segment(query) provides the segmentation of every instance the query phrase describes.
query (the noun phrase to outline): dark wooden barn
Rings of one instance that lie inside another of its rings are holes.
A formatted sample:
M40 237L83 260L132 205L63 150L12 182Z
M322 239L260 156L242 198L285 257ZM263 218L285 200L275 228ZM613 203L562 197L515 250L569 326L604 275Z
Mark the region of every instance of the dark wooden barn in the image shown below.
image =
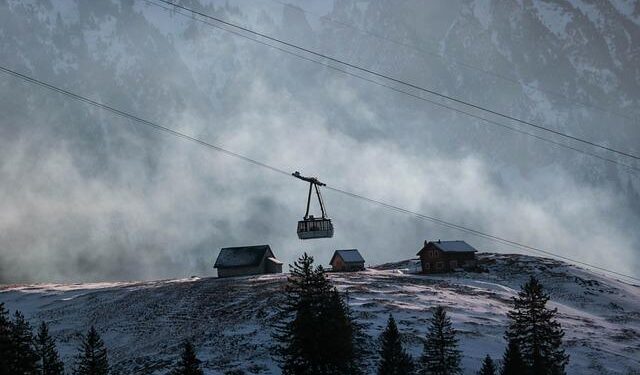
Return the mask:
M244 276L248 275L265 274L282 273L282 262L277 259L273 253L269 245L260 245L256 246L236 247L222 248L213 267L217 269L218 277Z
M349 249L345 250L336 250L333 255L330 262L333 271L360 271L365 269L364 265L365 261L357 249Z
M476 267L476 260L475 253L478 251L464 241L425 241L423 248L417 253L420 257L423 273L440 273L449 272L460 269L471 269Z

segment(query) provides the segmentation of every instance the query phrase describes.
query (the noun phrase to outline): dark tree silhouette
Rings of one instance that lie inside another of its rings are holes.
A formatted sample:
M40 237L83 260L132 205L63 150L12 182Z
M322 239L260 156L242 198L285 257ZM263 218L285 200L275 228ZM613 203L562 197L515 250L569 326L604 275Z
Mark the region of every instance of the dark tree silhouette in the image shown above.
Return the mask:
M181 358L176 367L171 373L173 375L204 375L203 371L201 368L201 361L197 358L194 346L190 341L187 340L183 342Z
M350 309L336 288L330 288L327 295L323 297L326 303L319 312L318 316L320 324L318 327L323 327L323 332L321 337L324 348L323 361L327 361L331 364L326 368L333 373L340 374L357 374L361 372L359 368L359 356L357 344L358 328L354 322Z
M562 340L564 333L559 323L555 319L557 309L549 309L545 306L550 297L543 291L543 287L535 277L531 276L529 280L522 288L517 297L513 298L514 308L509 313L510 323L506 335L508 340L512 340L517 343L525 363L531 372L537 375L565 375L565 368L569 358L562 347Z
M478 373L478 375L496 375L496 370L494 362L488 353L483 361L482 366L482 367Z
M44 322L42 322L38 330L38 332L35 338L35 347L38 358L37 367L37 371L38 375L64 375L64 366L60 359L53 339L49 334L48 325Z
M84 338L78 350L74 371L74 375L107 375L109 372L109 367L106 348L103 341L94 327L95 326L91 326L87 334Z
M279 311L282 318L275 328L275 339L277 343L274 349L285 375L296 374L360 374L360 366L358 345L360 332L353 320L348 307L336 289L332 287L321 266L313 268L313 257L305 254L292 265L286 289L286 299Z
M457 346L457 341L453 327L451 322L442 306L437 306L430 321L430 325L424 345L424 350L421 359L421 364L420 373L432 375L452 375L461 373L460 364L461 356Z
M16 311L14 315L14 319L11 333L13 349L13 356L12 365L10 365L14 374L27 375L36 374L37 356L34 345L34 341L32 329L30 325L21 312Z
M501 372L501 375L521 375L527 373L527 368L524 362L518 345L515 340L509 340L507 347L503 356L503 364Z
M9 316L9 312L4 308L4 303L0 303L0 375L13 375L13 369L12 369L14 358L14 347L12 339L12 328L13 326Z
M408 375L413 374L414 368L411 356L403 349L400 334L393 316L389 315L388 323L386 328L380 337L381 347L379 352L380 358L378 369L378 375Z

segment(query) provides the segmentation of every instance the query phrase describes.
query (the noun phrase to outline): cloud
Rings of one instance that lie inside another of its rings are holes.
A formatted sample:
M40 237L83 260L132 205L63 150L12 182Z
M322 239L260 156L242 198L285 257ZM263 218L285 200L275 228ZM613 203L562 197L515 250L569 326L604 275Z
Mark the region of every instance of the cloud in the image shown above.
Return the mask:
M108 65L95 64L94 56L78 52L69 76L47 73L48 59L38 60L26 52L35 72L79 92L116 104L124 109L285 170L317 175L330 185L436 217L625 272L636 272L637 216L613 183L587 183L564 163L544 163L548 156L526 154L505 160L509 153L494 154L495 144L517 150L524 141L469 127L468 120L439 113L427 116L423 105L334 73L175 17L176 29L145 24L159 15L141 10L133 14L133 24L126 21L103 36L113 52L138 54L127 59L140 64L118 73ZM292 262L303 250L313 253L321 263L327 263L334 249L359 247L370 264L413 257L424 239L464 238L483 251L509 251L513 249L325 190L326 204L336 226L335 239L301 242L295 235L296 222L304 213L307 186L298 181L170 136L38 89L5 82L1 88L5 118L0 125L0 176L0 281L68 281L118 279L146 279L213 274L212 263L219 247L269 243L283 261ZM77 12L79 23L100 29L100 16L89 22L92 7L81 7ZM161 42L147 43L131 37L131 33L150 33ZM126 10L109 6L99 11L120 19ZM74 42L59 41L40 50L72 48ZM33 28L43 41L51 37L48 25ZM82 40L82 27L64 31ZM36 17L14 9L22 18ZM40 42L31 41L28 48L36 49Z

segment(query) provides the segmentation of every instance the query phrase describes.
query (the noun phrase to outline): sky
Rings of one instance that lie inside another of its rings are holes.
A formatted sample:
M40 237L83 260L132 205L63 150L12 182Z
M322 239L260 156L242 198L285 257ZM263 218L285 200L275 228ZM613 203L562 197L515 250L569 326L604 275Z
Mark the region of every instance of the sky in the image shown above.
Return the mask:
M331 186L603 267L638 276L640 177L620 167L496 127L273 49L165 9L153 1L96 1L0 1L0 64L281 169L316 176ZM305 210L307 187L302 181L238 160L1 74L0 82L0 282L132 280L215 275L212 265L220 247L269 243L279 259L289 264L306 250L325 265L336 248L359 248L369 265L413 257L425 240L464 239L482 252L524 252L325 189L324 199L335 227L334 239L299 241L294 231ZM341 1L322 3L301 1L290 7L274 0L246 0L233 3L194 1L189 6L333 56L518 117L637 154L640 137L637 121L640 95L639 12L624 1L586 7L580 1L496 6L493 2ZM631 165L635 161L586 149Z

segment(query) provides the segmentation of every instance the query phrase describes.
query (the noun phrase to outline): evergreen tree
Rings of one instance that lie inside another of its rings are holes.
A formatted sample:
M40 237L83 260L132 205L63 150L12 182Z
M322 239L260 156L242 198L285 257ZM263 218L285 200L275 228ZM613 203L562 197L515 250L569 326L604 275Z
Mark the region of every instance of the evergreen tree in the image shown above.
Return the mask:
M311 375L338 374L360 374L360 354L358 348L358 338L361 333L352 318L350 310L336 289L332 287L321 266L314 268L313 258L305 254L292 265L286 289L286 300L280 308L280 312L283 316L280 323L276 325L275 339L277 343L275 350L285 375L307 374Z
M109 372L109 368L106 348L103 341L94 327L92 325L78 349L78 353L74 370L74 375L107 375Z
M538 375L565 375L565 367L569 358L562 347L562 340L564 333L559 323L555 319L557 309L549 309L545 306L550 297L543 291L543 287L535 277L531 276L530 280L523 286L517 297L513 298L514 306L513 310L509 312L510 324L506 334L508 340L512 340L517 343L525 363L532 373Z
M39 328L35 341L35 346L38 357L37 370L38 368L37 375L64 375L64 366L60 359L53 339L49 334L47 323L42 322Z
M14 347L12 339L12 323L9 316L9 312L5 309L4 304L0 302L0 375L13 375L13 369L12 369L14 358Z
M336 288L330 288L327 295L322 297L326 304L320 310L318 316L319 323L318 327L322 327L322 332L320 336L320 343L323 347L323 357L321 361L328 362L329 366L324 366L323 373L326 371L336 374L355 374L360 373L359 368L360 364L358 360L358 351L356 347L356 343L358 332L352 318L350 309Z
M403 349L399 332L395 321L392 315L389 315L388 324L380 339L381 343L381 347L379 352L380 360L378 370L378 375L408 375L413 374L413 364L411 356Z
M193 345L190 341L186 340L183 344L183 348L180 361L178 362L177 366L171 373L171 375L203 375L204 373L200 366L201 362L196 355L195 349Z
M508 344L503 357L503 364L501 372L501 375L522 375L527 373L527 368L522 358L518 344L515 340L509 340Z
M430 325L424 346L424 350L421 359L421 374L436 375L452 375L461 373L460 364L461 356L457 346L458 341L455 337L455 331L452 326L451 322L442 306L437 306L430 321Z
M294 262L294 266L290 266L290 274L286 288L286 299L280 309L283 319L276 326L275 338L277 342L275 350L278 355L285 375L303 373L313 359L311 351L316 341L317 327L312 327L316 323L315 314L320 308L317 296L326 293L327 285L323 283L318 271L313 268L313 258L305 253L301 258Z
M479 370L478 375L496 375L496 369L493 361L491 357L487 353L487 355L483 361L482 367L480 371Z
M20 375L35 375L37 366L37 354L35 350L32 328L21 312L15 311L11 333L13 349L12 364L10 364L13 374Z

